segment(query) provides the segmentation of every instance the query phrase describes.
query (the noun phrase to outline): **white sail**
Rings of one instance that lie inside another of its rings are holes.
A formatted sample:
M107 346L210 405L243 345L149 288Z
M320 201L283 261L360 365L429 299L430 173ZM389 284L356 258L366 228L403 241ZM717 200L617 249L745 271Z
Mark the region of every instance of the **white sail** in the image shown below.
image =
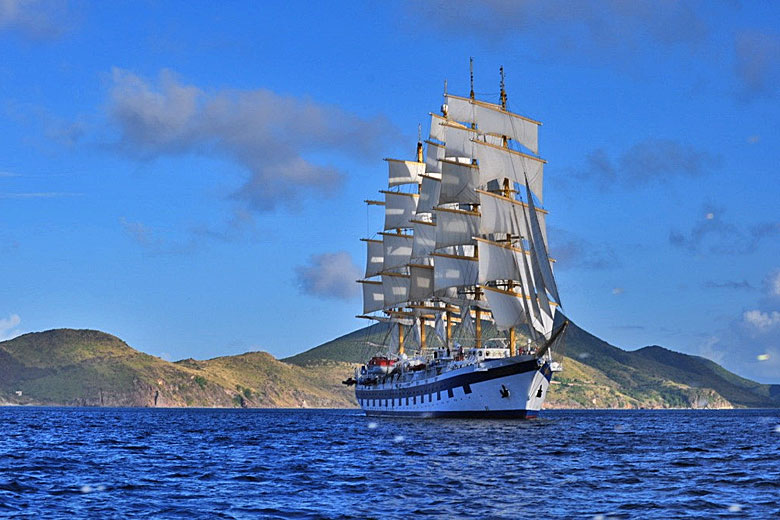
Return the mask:
M502 110L500 106L457 96L447 95L446 102L448 109L448 114L450 118L463 123L475 124L482 133L507 136L529 149L534 153L538 153L538 128L541 123L510 112Z
M543 332L542 313L540 309L538 301L536 297L536 284L531 271L531 255L527 252L521 256L522 264L521 272L522 290L530 303L528 313L531 323L533 329Z
M468 336L472 336L475 335L475 330L474 321L471 315L471 311L469 306L463 306L460 313L461 327L461 333L462 333Z
M476 284L478 273L478 259L471 257L462 257L453 255L434 253L434 292L451 287L457 287L472 286Z
M445 95L445 102L447 105L447 114L449 119L460 122L471 124L476 123L472 100L463 97L451 95ZM502 110L500 105L480 101L481 104L489 106L496 110Z
M480 200L480 211L481 215L480 234L509 234L526 238L531 238L531 232L527 225L528 221L525 214L528 210L527 205L517 200L481 190L477 190ZM546 218L547 211L536 208L537 215L543 239L547 245Z
M441 125L447 121L445 117L430 112L431 119L430 130L429 134L431 139L435 139L441 142L445 142L444 135L444 130Z
M367 248L365 277L368 278L379 274L383 270L384 266L383 259L384 255L383 248L383 244L382 240L362 239L366 242Z
M560 299L552 271L546 245L546 241L541 231L539 222L532 196L530 190L526 186L528 210L526 214L529 221L529 225L533 241L533 249L540 268L544 285L550 292L556 302L560 303Z
M389 347L390 352L398 352L400 348L400 326L395 320L391 320L391 328L388 347Z
M424 213L429 213L433 211L433 208L439 204L441 184L441 180L427 175L422 176L422 181L417 208L417 214Z
M382 283L378 281L360 280L362 286L363 298L363 313L366 314L380 310L382 310L384 306L384 296Z
M479 271L478 282L483 285L489 281L506 280L521 280L521 275L518 266L522 264L522 260L519 255L524 255L523 250L515 248L508 244L499 243L479 238L477 238L479 251Z
M385 219L384 230L392 229L407 228L412 228L410 220L414 218L417 205L418 195L397 192L383 191L385 198Z
M442 342L446 342L446 328L444 315L441 311L435 315L434 330L435 332Z
M435 236L435 248L440 249L446 247L460 245L468 245L474 243L474 236L478 235L479 231L479 222L480 218L479 213L470 211L453 209L439 208L435 208L436 219Z
M440 161L445 158L445 146L440 144L434 143L430 141L426 141L427 147L425 161L426 166L425 171L428 174L437 173L441 173L441 165Z
M473 149L475 158L479 160L480 174L480 183L485 184L493 179L500 182L506 178L523 186L528 178L529 187L539 200L543 202L543 171L544 161L535 157L505 148L482 142L475 142Z
M410 276L401 274L389 273L383 273L382 278L382 284L384 303L384 309L405 305L409 300Z
M554 307L552 307L545 289L539 282L542 277L539 269L539 265L536 254L534 252L534 246L531 244L531 253L530 258L534 279L537 284L536 293L541 313L542 322L544 326L543 334L548 337L552 329L547 327L547 325L551 325L554 314Z
M415 316L413 320L412 328L412 338L413 344L417 346L421 349L425 347L422 343L421 326L420 319Z
M434 270L433 266L429 266L410 264L410 286L409 297L410 301L422 301L433 297L434 293Z
M413 236L409 235L386 233L381 233L383 238L383 270L388 270L404 266L408 264L411 258L413 243Z
M479 198L475 191L479 183L479 170L476 165L467 164L451 161L447 159L442 161L442 178L440 187L439 204L452 203L462 203L479 204Z
M522 212L523 208L521 203L512 199L481 190L477 190L480 201L480 212L482 216L480 223L480 233L485 235L498 233L524 237L528 236L524 217Z
M420 177L425 171L425 163L392 159L384 159L388 162L389 178L389 186L392 187L405 184L416 184L420 182Z
M525 306L523 301L525 298L523 294L519 292L504 290L492 287L484 286L483 289L491 310L495 324L498 330L504 331L514 327L518 327L524 325L529 321L526 315Z
M445 153L447 157L465 157L470 158L474 157L474 145L471 139L475 139L478 135L477 131L457 125L450 124L441 125L444 130L444 138L446 151Z
M436 228L435 224L416 220L411 223L413 223L413 242L411 254L411 259L417 263L427 263L430 258L430 254L435 250L435 238Z

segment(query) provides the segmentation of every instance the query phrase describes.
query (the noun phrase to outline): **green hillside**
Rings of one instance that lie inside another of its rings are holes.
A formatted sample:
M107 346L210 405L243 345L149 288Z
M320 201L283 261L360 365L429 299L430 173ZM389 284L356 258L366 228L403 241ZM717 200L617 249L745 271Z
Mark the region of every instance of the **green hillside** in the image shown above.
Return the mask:
M28 334L0 343L0 403L87 406L112 406L283 407L354 407L353 395L336 381L337 375L350 373L353 367L344 363L332 363L303 368L280 362L267 353L255 352L203 361L188 360L172 363L135 350L116 337L98 331L61 329Z
M389 330L386 324L377 324L351 333L281 361L264 352L254 352L205 360L186 359L174 363L137 351L118 338L99 331L63 329L28 334L0 343L0 404L27 404L81 406L246 407L356 407L353 390L340 383L368 356L381 350ZM564 366L563 372L555 374L546 404L548 408L668 408L780 407L780 385L764 385L742 378L703 358L678 353L656 346L628 352L613 346L571 324L558 355ZM485 323L484 338L494 337L499 333Z
M564 408L657 408L680 407L687 408L716 407L780 407L780 385L764 385L742 378L703 358L674 352L657 346L645 348L630 352L614 347L570 323L562 348L564 372L556 374L545 406ZM374 342L386 333L386 325L375 325L331 341L285 360L289 363L301 365L316 361L357 361L356 353L365 351L364 337ZM486 338L498 333L489 327L485 327Z

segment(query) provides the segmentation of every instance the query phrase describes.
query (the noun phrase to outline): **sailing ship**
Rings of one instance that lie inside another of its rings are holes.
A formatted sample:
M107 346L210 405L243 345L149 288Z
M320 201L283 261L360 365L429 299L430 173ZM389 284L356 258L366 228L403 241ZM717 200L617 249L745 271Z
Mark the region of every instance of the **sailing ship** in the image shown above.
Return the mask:
M542 408L553 372L562 368L553 358L568 323L559 312L561 303L548 252L546 220L548 212L542 208L544 159L538 156L538 129L541 123L508 110L502 66L499 104L474 99L472 70L470 95L465 97L448 94L446 84L441 114L431 113L429 138L423 142L419 129L415 160L386 159L390 176L382 200L366 200L366 204L384 207L384 229L374 238L365 238L367 257L365 278L360 281L364 300L362 317L385 323L383 340L367 342L374 356L343 383L355 386L356 398L367 416L389 416L534 418Z

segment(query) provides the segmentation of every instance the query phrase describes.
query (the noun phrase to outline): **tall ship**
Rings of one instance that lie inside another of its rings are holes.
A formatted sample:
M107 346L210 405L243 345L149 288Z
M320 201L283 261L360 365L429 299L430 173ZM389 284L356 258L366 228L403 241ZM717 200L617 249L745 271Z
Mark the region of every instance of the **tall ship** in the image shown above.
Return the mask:
M363 312L360 317L383 322L365 342L367 363L343 383L355 386L357 401L368 416L533 418L542 408L553 372L562 369L554 359L568 323L560 312L561 301L553 273L553 260L548 257L546 211L543 207L543 171L546 161L537 155L539 122L508 110L502 67L499 103L475 100L472 71L469 97L448 94L446 81L440 115L431 112L429 138L423 142L419 128L415 160L386 159L389 174L382 200L366 200L367 205L384 206L384 227L373 237L363 238L367 249L366 272L362 284Z

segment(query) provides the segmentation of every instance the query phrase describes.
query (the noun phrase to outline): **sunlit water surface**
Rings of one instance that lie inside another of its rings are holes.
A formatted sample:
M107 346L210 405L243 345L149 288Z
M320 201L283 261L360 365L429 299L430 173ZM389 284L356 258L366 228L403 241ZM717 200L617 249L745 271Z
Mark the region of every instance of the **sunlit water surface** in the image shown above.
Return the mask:
M780 518L780 410L696 411L544 411L540 419L530 421L404 420L367 418L357 411L313 410L208 410L0 408L0 516L24 518L60 517L95 518L399 518L403 517L462 518Z

